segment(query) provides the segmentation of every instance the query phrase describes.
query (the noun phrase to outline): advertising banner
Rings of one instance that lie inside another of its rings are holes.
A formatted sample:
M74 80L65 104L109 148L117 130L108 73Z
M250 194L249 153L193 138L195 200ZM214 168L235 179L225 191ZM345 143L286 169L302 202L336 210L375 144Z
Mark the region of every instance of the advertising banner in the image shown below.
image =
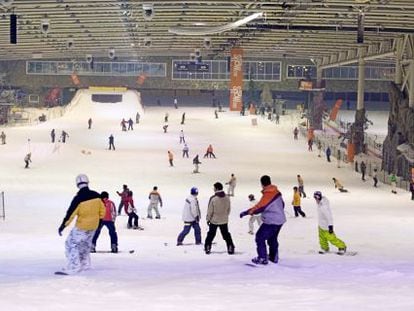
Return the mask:
M240 111L242 106L242 100L243 78L243 50L240 48L234 48L231 50L230 77L230 111Z

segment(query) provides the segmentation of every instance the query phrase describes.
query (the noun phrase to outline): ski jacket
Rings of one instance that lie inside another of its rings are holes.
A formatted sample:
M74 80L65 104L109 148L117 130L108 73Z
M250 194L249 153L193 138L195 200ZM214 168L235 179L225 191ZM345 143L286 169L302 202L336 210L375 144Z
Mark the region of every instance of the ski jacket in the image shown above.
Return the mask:
M236 177L233 176L233 178L232 176L227 184L230 186L236 186Z
M333 219L331 211L329 202L327 198L323 196L321 200L317 203L318 217L318 226L324 230L328 230L329 226L333 226Z
M185 222L193 222L199 220L201 216L201 214L198 200L196 196L190 195L190 196L186 198L183 210L182 219Z
M162 204L163 205L161 197L158 191L154 190L150 192L149 196L150 204L154 205L158 205L158 201L159 202L162 208Z
M105 207L100 197L99 193L91 190L87 187L82 187L78 192L73 199L60 227L62 230L71 223L73 219L77 216L76 225L75 225L78 229L87 231L88 230L96 230L99 224L99 220L105 216Z
M121 197L121 201L124 202L125 202L128 196L129 190L127 187L126 189L124 189L121 193L117 191L117 194Z
M206 221L216 225L227 224L231 208L230 205L230 199L226 195L224 191L220 190L215 193L210 199L208 204L207 217L205 218L208 220Z
M198 154L193 160L193 164L201 164L200 160L199 159Z
M269 185L264 187L262 191L262 196L259 202L254 206L247 211L249 215L257 214L261 213L261 218L264 224L274 224L281 225L286 222L286 217L284 211L284 202L281 194L278 189L275 185Z
M303 187L304 186L304 182L302 178L303 177L297 177L298 185Z
M125 211L128 215L129 214L133 212L137 213L136 212L136 210L134 204L133 198L132 196L128 196L125 201Z
M298 191L294 191L292 203L293 206L300 206L301 204L301 200L300 195Z
M105 207L105 215L103 219L101 220L105 221L108 221L115 222L117 212L114 202L106 198L102 200L104 201L103 202Z
M338 180L337 178L334 182L335 186L335 188L342 189L343 189L343 186Z

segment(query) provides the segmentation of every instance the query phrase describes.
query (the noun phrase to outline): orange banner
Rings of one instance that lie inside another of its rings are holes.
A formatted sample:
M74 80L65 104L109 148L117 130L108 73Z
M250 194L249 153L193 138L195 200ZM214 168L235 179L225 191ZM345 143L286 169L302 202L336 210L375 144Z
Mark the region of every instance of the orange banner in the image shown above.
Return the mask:
M243 49L239 48L233 48L231 51L230 77L230 111L240 111L243 103L242 102L243 78Z
M331 121L335 121L336 118L339 110L343 102L343 100L342 99L338 99L335 103L334 107L333 107L330 115L330 119Z

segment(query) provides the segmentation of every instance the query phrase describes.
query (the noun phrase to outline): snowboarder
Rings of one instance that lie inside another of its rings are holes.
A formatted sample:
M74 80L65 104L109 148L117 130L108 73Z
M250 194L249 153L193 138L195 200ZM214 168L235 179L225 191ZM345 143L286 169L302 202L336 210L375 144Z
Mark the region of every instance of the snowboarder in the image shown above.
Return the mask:
M294 140L298 140L298 135L299 131L297 127L296 126L293 132L294 136Z
M360 169L362 176L362 181L366 181L365 179L366 169L366 165L364 161L361 161L360 165Z
M378 179L377 170L376 167L373 171L373 177L374 185L372 186L377 187Z
M136 114L136 124L139 124L140 119L140 115L138 111Z
M209 158L213 157L216 158L215 154L213 152L213 148L211 144L209 144L209 145L204 156L204 158L209 157Z
M25 167L25 168L29 168L29 162L32 162L31 158L31 154L30 152L24 157Z
M55 129L52 129L50 133L51 139L51 143L55 143Z
M191 229L192 228L194 229L195 241L196 246L201 244L201 231L199 223L201 216L198 199L197 200L198 192L198 187L192 187L190 191L190 195L186 198L183 210L182 219L184 222L184 228L178 236L177 241L177 247L183 244L184 239Z
M138 217L136 209L134 205L133 198L133 192L129 190L126 199L126 206L125 204L126 213L128 216L127 229L139 229L138 222L139 217ZM133 221L133 225L132 223Z
M335 188L336 188L341 192L348 192L348 190L344 188L342 184L340 183L338 179L334 178L332 178L334 182Z
M397 179L395 173L392 173L389 178L392 190L390 191L394 194L397 194L396 188L397 186Z
M89 189L89 179L85 174L81 174L76 177L76 185L79 189L78 193L74 197L58 230L60 237L63 231L72 221L76 217L76 223L67 237L65 244L65 250L67 261L67 266L63 269L62 273L69 274L73 274L81 271L90 269L91 265L90 256L90 252L92 244L92 240L96 229L98 228L99 222L105 215L105 207L98 193Z
M194 168L193 173L199 173L199 164L201 164L201 162L199 160L199 155L197 154L193 159Z
M168 122L165 122L162 128L163 128L164 133L167 133L168 126Z
M228 254L233 255L235 250L235 247L231 235L228 230L228 223L231 206L229 197L225 193L223 190L223 186L220 182L216 182L214 185L215 194L211 197L209 201L206 220L209 227L209 230L206 237L204 245L204 249L206 254L211 254L211 247L217 231L217 228L221 228L220 229L222 236L225 241L227 246L227 250Z
M181 122L182 125L184 125L185 121L185 111L182 115Z
M294 188L293 186L293 197L292 204L294 211L295 217L298 217L300 214L302 217L306 217L306 214L302 211L301 206L301 198L300 193L298 189L299 188L295 186Z
M189 156L188 151L189 153L189 148L186 143L185 145L184 143L184 146L182 152L183 152L182 155L183 158L186 157L188 158Z
M329 243L330 243L338 248L338 254L343 255L346 251L346 244L335 235L333 225L333 219L328 199L319 191L314 192L314 197L316 201L318 214L318 222L319 238L319 242L321 249L318 253L323 254L329 252Z
M123 118L120 124L121 126L122 131L127 131L126 122L127 121Z
M6 144L6 135L3 130L0 135L1 140L1 144L3 145Z
M326 153L327 162L331 162L330 158L331 154L331 150L329 146L328 146L325 153Z
M128 186L124 184L123 187L123 191L121 193L117 191L116 192L121 198L121 200L118 207L118 215L121 215L122 208L126 206L127 197L129 192Z
M166 152L168 153L168 158L170 166L171 167L175 166L173 164L173 162L174 156L172 152L170 151Z
M69 136L67 132L63 130L62 129L61 138L62 143L66 143L66 138L70 137Z
M180 139L180 144L183 143L185 144L185 139L183 130L180 131L180 137L179 135Z
M162 199L160 194L158 191L158 187L156 186L154 186L152 191L149 194L148 200L149 199L150 200L147 211L147 218L152 219L152 210L154 210L156 215L155 219L160 219L160 215L158 207L158 205L159 203L161 208L163 205Z
M114 138L112 134L111 134L108 139L109 139L109 148L107 149L111 150L111 149L115 150L114 142Z
M279 259L278 250L278 235L283 225L286 221L286 217L284 211L284 203L282 195L276 186L271 183L271 178L267 175L263 175L260 180L262 187L262 196L259 202L249 209L239 214L241 218L247 215L257 214L261 213L261 218L263 222L256 234L256 238L257 252L258 256L252 259L252 263L267 265L269 260L272 262L277 263ZM269 257L267 252L266 241L269 246Z
M111 246L111 253L118 253L118 238L115 226L115 222L117 213L115 205L109 198L109 192L103 191L100 196L104 204L105 208L105 214L104 218L100 221L98 226L93 237L92 242L91 253L96 253L96 244L103 226L107 227L109 233Z
M299 193L301 197L303 195L304 198L306 198L306 193L304 191L304 182L302 177L300 176L302 175L297 175L297 178Z
M255 215L251 214L249 219L248 226L249 224L249 229L248 233L252 235L254 234L254 222L257 222L257 225L260 227L262 223L261 216L259 215ZM250 204L250 208L256 205L257 203L257 202L253 194L249 194L248 197Z
M90 117L88 120L88 129L91 129L92 124L92 120Z
M225 184L228 185L228 190L227 195L230 196L234 196L234 191L236 184L237 181L235 175L233 174L231 174L230 180Z
M133 130L133 120L130 118L129 117L128 124L128 130Z

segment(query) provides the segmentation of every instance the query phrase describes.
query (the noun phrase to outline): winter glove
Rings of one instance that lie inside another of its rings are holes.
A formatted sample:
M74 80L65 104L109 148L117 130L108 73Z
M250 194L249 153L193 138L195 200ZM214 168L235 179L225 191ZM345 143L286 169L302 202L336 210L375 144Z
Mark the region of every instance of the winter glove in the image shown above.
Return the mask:
M243 217L248 215L248 211L244 211L240 213L240 218L244 218Z
M64 226L60 226L58 229L58 232L59 236L62 236L62 233L64 229Z
M210 226L211 222L210 224L210 221L207 221L207 225Z
M333 226L334 225L330 225L329 227L328 225L328 230L330 234L333 234L334 233Z

